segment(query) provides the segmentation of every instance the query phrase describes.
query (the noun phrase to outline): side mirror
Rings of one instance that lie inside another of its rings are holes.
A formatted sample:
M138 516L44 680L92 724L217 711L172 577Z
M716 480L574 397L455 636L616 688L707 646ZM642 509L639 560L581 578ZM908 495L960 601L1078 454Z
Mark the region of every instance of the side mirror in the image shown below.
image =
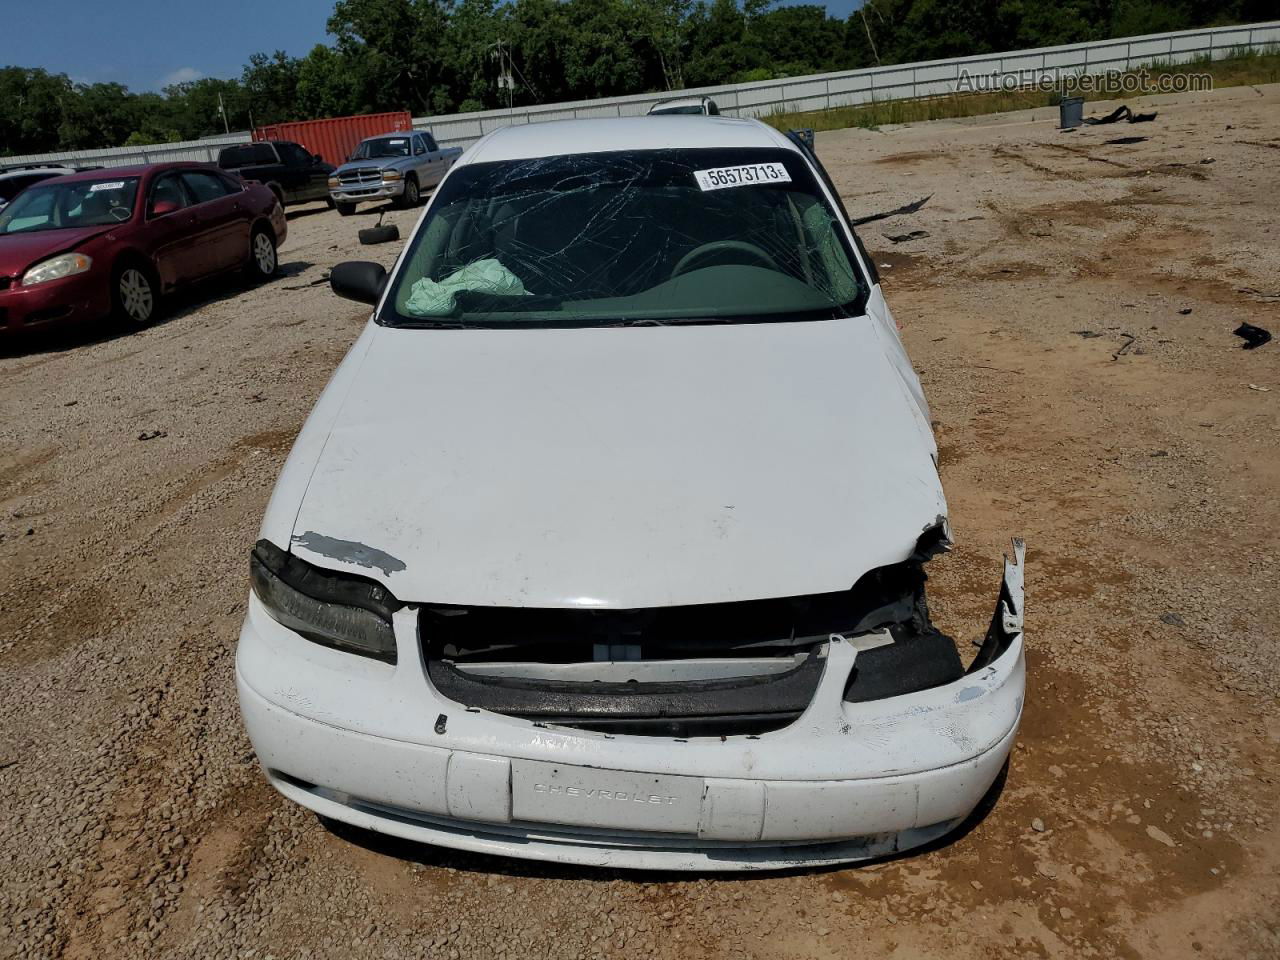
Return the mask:
M324 158L320 154L316 153L317 154L313 154L313 160L317 163L325 163Z
M177 202L166 200L160 200L153 204L151 214L154 217L162 217L176 212L181 209Z
M387 271L378 263L363 261L349 261L337 264L331 271L330 277L331 290L338 296L355 301L372 305L376 305L382 295L387 279Z

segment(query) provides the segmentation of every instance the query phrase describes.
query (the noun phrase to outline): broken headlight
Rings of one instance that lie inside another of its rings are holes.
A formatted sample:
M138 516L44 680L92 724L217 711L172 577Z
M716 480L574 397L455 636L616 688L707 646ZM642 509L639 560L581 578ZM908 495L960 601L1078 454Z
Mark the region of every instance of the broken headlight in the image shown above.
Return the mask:
M255 594L273 619L306 638L322 645L395 664L397 657L391 617L402 605L381 585L369 579L319 569L261 539L251 553L251 584Z

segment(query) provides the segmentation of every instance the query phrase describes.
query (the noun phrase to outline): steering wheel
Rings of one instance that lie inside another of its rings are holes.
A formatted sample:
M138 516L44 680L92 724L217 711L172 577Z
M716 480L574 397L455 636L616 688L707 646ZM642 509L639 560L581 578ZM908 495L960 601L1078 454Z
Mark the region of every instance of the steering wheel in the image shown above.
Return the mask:
M691 250L680 259L672 270L671 277L673 279L688 271L690 264L703 257L717 253L730 251L746 254L774 270L780 270L778 264L769 253L757 245L742 240L720 240L706 243Z

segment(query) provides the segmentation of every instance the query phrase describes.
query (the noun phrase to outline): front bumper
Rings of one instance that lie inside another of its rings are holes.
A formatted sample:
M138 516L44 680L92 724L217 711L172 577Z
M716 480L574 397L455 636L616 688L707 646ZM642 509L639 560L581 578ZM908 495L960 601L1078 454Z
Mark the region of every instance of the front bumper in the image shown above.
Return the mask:
M404 189L404 180L377 184L344 186L337 189L330 188L330 196L333 201L338 202L349 203L394 198L403 195Z
M1017 564L1008 564L995 626L1006 631L1007 644L999 655L953 684L879 701L846 704L841 697L858 651L842 637L830 640L823 678L805 714L786 728L758 736L681 739L609 735L536 723L464 707L440 696L427 680L415 608L405 608L394 618L400 660L393 666L319 647L274 622L252 596L237 655L237 679L244 724L273 785L285 795L324 816L382 833L459 849L587 865L677 870L758 870L853 861L904 851L944 835L970 814L1001 772L1015 737L1024 697L1021 548Z
M111 309L109 287L104 277L98 276L96 267L89 272L29 287L20 286L20 277L11 278L6 289L0 289L0 334L31 332L83 321L100 319L108 315Z

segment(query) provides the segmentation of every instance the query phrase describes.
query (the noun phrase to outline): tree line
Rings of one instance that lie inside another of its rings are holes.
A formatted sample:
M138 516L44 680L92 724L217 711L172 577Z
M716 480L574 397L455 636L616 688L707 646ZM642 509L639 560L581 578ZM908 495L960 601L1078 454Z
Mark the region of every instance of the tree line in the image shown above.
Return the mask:
M299 58L280 51L253 54L237 79L204 78L167 87L161 92L133 92L118 83L79 83L37 67L0 66L0 155L178 141L282 121L404 109L421 116L740 82L1266 19L1275 14L1275 0L868 0L845 20L829 16L823 5L778 6L768 0L339 0L326 25L332 39Z

